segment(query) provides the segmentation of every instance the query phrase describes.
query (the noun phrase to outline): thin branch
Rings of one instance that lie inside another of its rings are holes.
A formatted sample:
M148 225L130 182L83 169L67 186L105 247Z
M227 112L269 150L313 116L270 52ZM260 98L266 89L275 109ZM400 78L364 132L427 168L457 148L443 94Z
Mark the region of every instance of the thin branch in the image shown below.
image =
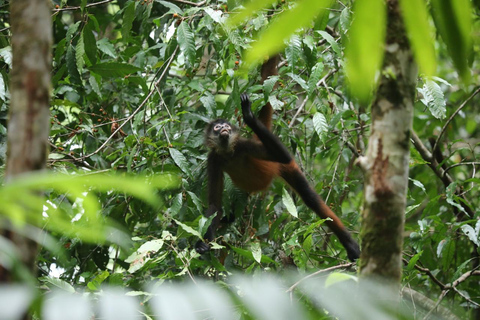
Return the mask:
M302 102L302 103L293 117L289 125L289 128L291 128L294 124L297 117L303 109L305 106L308 100L308 94L303 101ZM323 83L331 76L336 72L337 72L337 69L332 69L321 79L317 82L316 86L318 87L319 86Z
M445 290L447 287L447 285L446 285L436 278L430 270L430 269L422 267L416 264L414 265L415 269L416 269L424 273L430 277L434 283L435 283L439 286L441 290ZM409 262L407 259L403 258L404 263L408 264Z
M445 173L454 168L455 167L466 165L474 165L472 166L480 165L480 162L463 162L455 164L454 164L450 166L445 169Z
M156 86L158 85L165 75L173 60L178 50L178 45L175 50L169 59L167 63L163 72L159 78L155 83L153 88L133 113L121 124L118 127L106 140L99 148L90 154L87 155L82 158L87 158L92 156L101 151L108 143L121 129L124 125L128 122L143 108L150 98L156 91Z
M412 131L411 136L414 145L416 149L422 157L428 164L435 174L440 178L443 183L445 187L447 187L454 182L453 178L441 167L432 154L426 147L416 133ZM467 213L470 217L474 217L474 212L471 208L467 199L464 194L462 194L461 190L458 186L454 193L464 201L460 201L460 204L465 211L466 212L459 212L462 214ZM456 218L462 218L460 215Z
M87 8L88 8L105 4L115 1L116 0L104 0L99 2L88 4L84 7ZM53 10L55 13L63 11L70 11L79 10L82 8L79 6L75 6L77 7L68 7L56 9Z
M322 273L329 272L339 269L345 269L350 268L355 265L357 264L353 262L349 263L341 264L339 265L324 269L320 270L308 275L305 277L301 279L291 286L286 292L291 292L302 282L308 279L316 276Z
M206 0L202 1L198 3L190 2L192 1L180 0L172 0L172 1L185 4L194 6L198 7L203 6L206 2Z
M450 117L446 122L443 127L438 136L432 148L432 153L434 154L439 144L439 142L446 130L448 126L455 116L459 113L461 109L463 109L472 98L480 92L480 87L479 87L464 101Z

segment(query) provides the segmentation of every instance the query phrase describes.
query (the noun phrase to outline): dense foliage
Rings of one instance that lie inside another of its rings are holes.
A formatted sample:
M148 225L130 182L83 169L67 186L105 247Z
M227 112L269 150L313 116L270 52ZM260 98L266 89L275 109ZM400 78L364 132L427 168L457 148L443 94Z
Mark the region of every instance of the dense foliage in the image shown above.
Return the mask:
M349 96L345 76L344 46L351 21L351 3L337 2L306 31L291 38L282 52L279 75L260 84L259 68L241 71L245 52L264 27L293 5L294 1L282 0L234 29L225 28L226 17L238 6L236 0L194 2L182 1L124 0L92 2L72 0L55 0L52 13L54 37L50 168L55 172L74 174L97 172L139 175L149 178L165 173L181 177L180 185L170 184L156 193L160 201L153 206L129 191L95 193L103 216L114 222L133 239L128 245L111 242L96 243L66 234L59 228L52 228L51 235L64 247L61 258L49 249L42 250L38 263L40 279L46 286L61 286L57 279L92 292L99 291L102 283L120 285L132 290L140 290L152 280L211 278L224 281L233 272L254 273L295 269L303 274L341 264L347 258L343 248L308 208L280 181L275 181L268 192L249 196L235 188L227 177L225 185L224 212L232 222L223 224L213 252L200 257L192 247L210 222L202 216L206 208L206 149L203 144L203 130L210 120L223 117L241 126L247 136L250 130L243 126L239 107L239 94L246 91L251 95L254 111L268 101L274 108L274 131L292 152L316 190L358 239L359 219L363 196L363 173L355 166L355 159L364 152L370 126L369 110ZM480 291L474 272L454 285L455 280L478 265L478 247L480 239L478 169L479 145L478 88L468 83L478 83L479 25L477 10L474 22L474 51L471 59L472 81L463 83L447 56L445 45L438 40L438 69L436 78L419 77L413 133L420 138L411 148L410 179L404 254L405 265L403 284L436 300L443 299L459 316L478 306ZM49 210L60 208L74 224L82 224L82 192L76 198L53 186L47 194L44 224L56 224L47 217ZM1 118L0 131L4 133L9 100L7 84L11 58L8 37L0 37L0 55L3 59L0 80ZM435 148L437 160L449 175L447 179L430 166L422 147L430 151ZM8 10L2 5L1 32L8 35ZM1 164L5 163L5 140L1 138Z

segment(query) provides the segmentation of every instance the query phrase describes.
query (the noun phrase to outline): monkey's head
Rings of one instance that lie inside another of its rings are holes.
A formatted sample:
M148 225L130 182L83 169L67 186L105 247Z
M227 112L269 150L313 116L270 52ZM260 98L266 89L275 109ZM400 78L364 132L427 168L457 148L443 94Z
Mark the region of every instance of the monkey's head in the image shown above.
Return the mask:
M218 119L209 123L206 129L205 136L205 143L207 146L209 148L220 154L223 154L233 152L235 144L239 136L239 132L238 128L232 125L224 119Z

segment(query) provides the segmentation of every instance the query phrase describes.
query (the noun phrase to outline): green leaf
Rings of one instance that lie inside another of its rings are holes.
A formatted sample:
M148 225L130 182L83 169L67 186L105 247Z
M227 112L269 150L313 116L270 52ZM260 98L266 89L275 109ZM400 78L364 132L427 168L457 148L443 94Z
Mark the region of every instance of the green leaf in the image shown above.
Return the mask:
M169 148L169 151L172 158L177 166L184 172L188 175L189 175L189 168L188 163L185 157L181 152L174 148Z
M201 234L196 230L189 226L175 219L173 219L184 231L203 240L203 238Z
M364 104L368 104L373 92L376 72L380 69L383 60L386 24L386 9L384 0L359 0L354 3L354 17L348 34L349 38L345 48L346 68L346 72L350 86L351 93Z
M70 45L67 50L67 57L66 55L67 66L70 78L71 78L72 82L79 83L80 83L80 75L78 71L76 61L75 54L75 50L72 45Z
M106 54L115 59L117 56L115 51L115 47L111 44L107 38L103 38L97 42L97 48L102 52Z
M302 248L303 248L307 256L309 255L312 247L313 241L313 239L312 234L309 234L305 239L303 242Z
M4 101L5 101L6 93L5 84L3 76L4 75L0 73L0 99Z
M413 256L410 260L408 264L408 270L414 270L414 268L417 262L422 255L423 254L423 250Z
M100 63L93 66L89 67L89 70L105 78L118 77L124 77L130 74L135 73L143 70L133 65L124 63L110 62L106 63Z
M67 282L60 279L48 277L42 277L41 280L46 283L52 285L57 288L69 293L75 293L75 289L72 285Z
M94 33L93 32L93 20L90 20L83 30L83 35L85 51L86 55L88 59L91 64L95 64L96 63L96 59L97 45Z
M279 78L279 76L270 76L264 81L263 86L264 99L268 101L268 98L271 94L275 86L275 85Z
M334 273L329 274L325 282L325 288L327 288L337 283L344 282L349 280L353 280L358 283L358 278L355 276L350 274L337 272L332 272Z
M451 239L441 240L441 245L439 245L439 250L437 250L437 254L441 255L442 260L441 258L443 269L444 270L448 270L448 269L453 262L455 254L456 248L456 242Z
M135 16L135 8L136 2L132 1L127 6L124 11L123 15L122 36L125 40L126 40L130 38L130 34Z
M436 71L436 55L434 45L434 32L431 26L430 20L425 1L423 0L400 0L400 4L408 38L412 47L415 59L423 73L428 76L432 76Z
M207 109L209 115L214 116L215 116L214 110L216 109L216 102L214 96L209 92L205 92L203 96L199 98L205 108Z
M257 263L261 263L262 252L260 242L259 243L258 241L251 244L251 249L252 255L254 259Z
M170 2L165 1L155 0L157 2L170 9L168 12L169 13L171 12L176 13L182 15L185 13L179 7L174 4Z
M260 34L258 41L254 42L251 49L247 53L245 59L245 69L254 64L261 62L265 56L271 56L285 47L284 41L290 38L299 29L310 26L315 17L320 14L323 10L327 10L330 6L333 0L301 0L296 3L294 7L283 12L278 18L271 22L269 26Z
M476 232L474 228L467 224L465 224L461 226L461 228L463 232L475 245L479 246L479 236Z
M193 65L195 60L195 42L194 35L190 27L186 21L182 21L180 25L178 26L177 31L177 40L179 44L181 50L184 54L187 59L187 62L191 65Z
M242 22L248 18L261 9L265 8L269 6L277 0L252 0L245 4L244 5L244 9L236 13L232 14L230 18L227 21L227 28L233 28L238 26Z
M321 136L326 132L328 132L328 124L325 117L322 113L318 112L316 112L313 117L313 122L314 128L319 137L323 137Z
M442 90L440 86L433 80L427 79L422 88L417 89L423 96L421 102L426 105L433 116L438 119L442 119L446 117L446 103L444 95Z
M298 212L296 207L294 203L292 198L285 188L283 188L282 191L282 200L287 210L290 214L296 218L298 218Z
M331 46L335 53L340 56L341 54L341 50L338 44L332 36L328 33L324 31L317 31Z
M70 25L67 31L65 39L68 41L66 42L71 42L72 40L73 34L76 33L82 21L79 21L74 24Z
M456 68L464 81L468 82L470 79L470 73L468 65L468 59L471 53L472 47L472 9L470 0L457 0L453 1L445 0L432 0L431 2L435 24L442 38L445 43Z
M93 91L97 94L99 98L102 98L102 96L99 85L96 78L95 77L93 73L92 73L89 78L89 83L92 88Z
M317 87L317 84L320 80L324 69L324 65L322 62L318 62L312 69L310 77L308 80L308 94L311 98L313 94Z
M83 70L85 63L83 56L85 53L84 41L83 36L83 32L80 36L75 49L75 55L77 68L79 73L81 74Z
M231 246L231 249L238 254L246 258L256 261L253 256L253 253L250 251L236 247ZM261 263L274 263L276 262L269 257L264 255L263 255L261 257Z

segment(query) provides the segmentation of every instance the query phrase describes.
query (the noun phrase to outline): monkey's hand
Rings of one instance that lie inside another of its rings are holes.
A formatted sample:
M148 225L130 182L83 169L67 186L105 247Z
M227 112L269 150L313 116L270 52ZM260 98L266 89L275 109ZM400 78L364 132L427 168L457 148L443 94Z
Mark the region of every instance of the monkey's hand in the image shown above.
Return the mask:
M210 250L210 246L206 243L200 240L196 243L195 248L196 250L199 254L203 254Z
M242 111L244 120L247 125L251 126L251 125L254 121L255 118L252 112L251 107L251 102L249 98L247 93L242 93L240 96Z

